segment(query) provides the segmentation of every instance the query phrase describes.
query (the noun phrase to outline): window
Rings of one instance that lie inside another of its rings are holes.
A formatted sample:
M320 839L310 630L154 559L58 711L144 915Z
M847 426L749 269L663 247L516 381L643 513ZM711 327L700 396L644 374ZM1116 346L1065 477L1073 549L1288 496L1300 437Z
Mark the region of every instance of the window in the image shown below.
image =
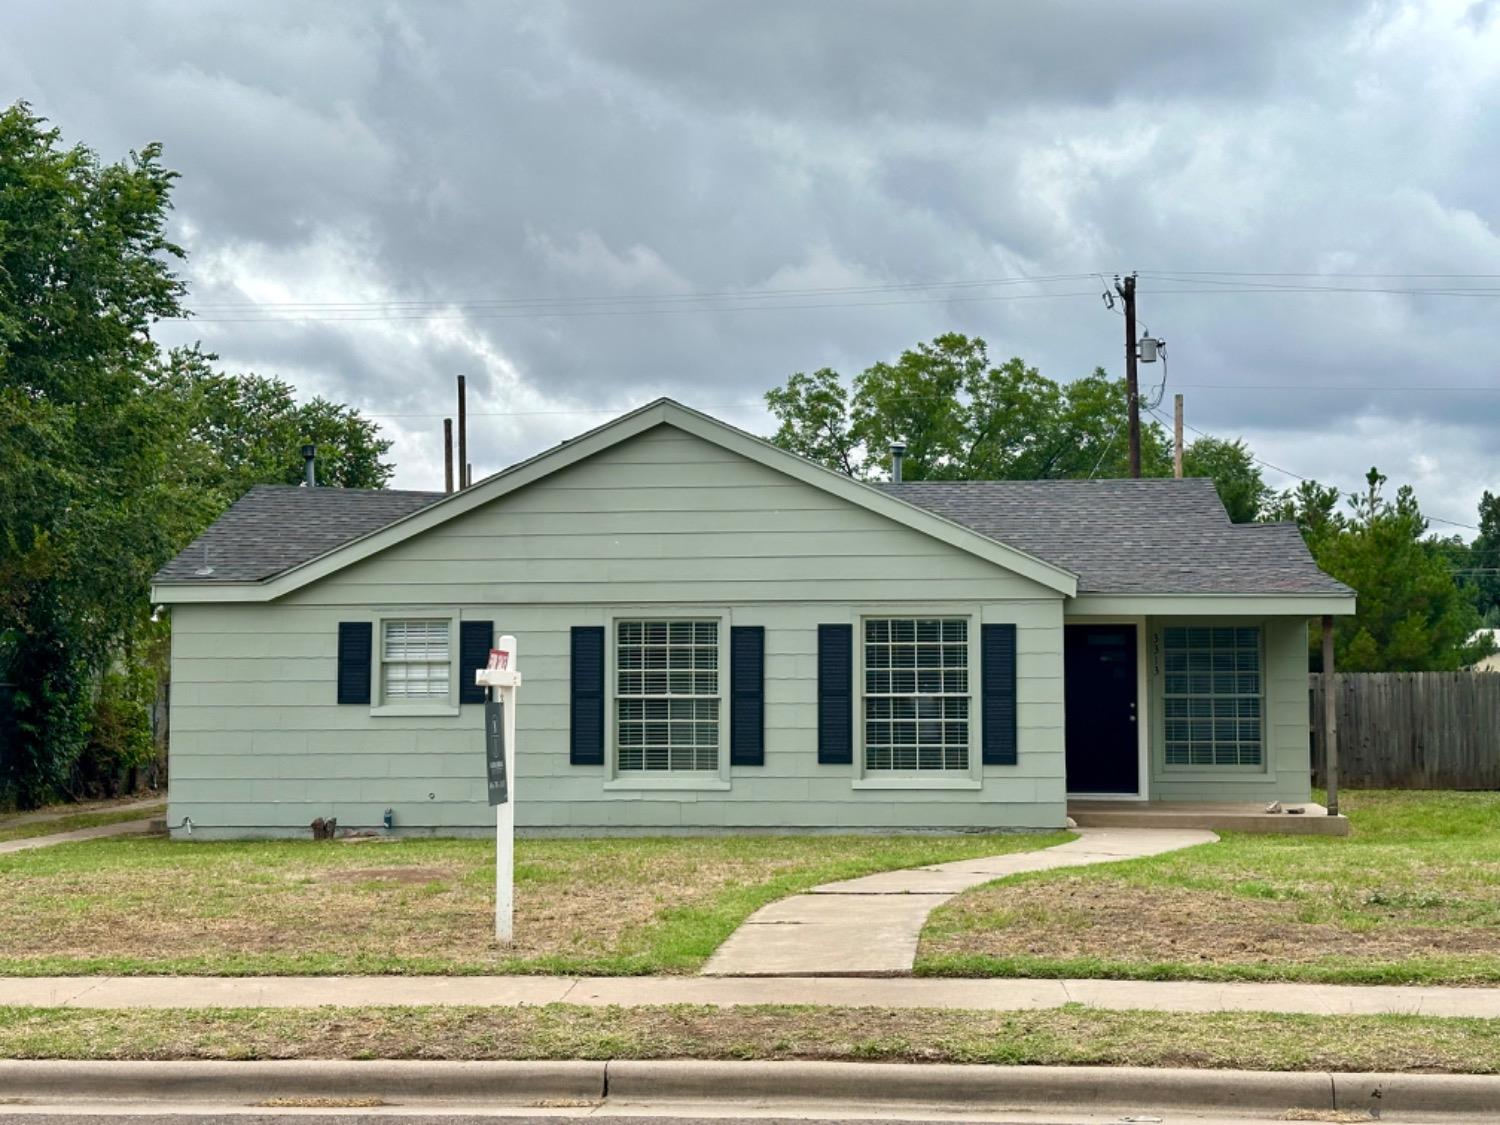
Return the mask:
M383 699L386 703L448 701L450 694L450 622L445 619L387 620L382 623L382 650L381 663Z
M864 764L866 771L966 771L969 766L970 734L969 726L968 625L967 619L867 619L864 624Z
M630 620L616 623L617 770L622 771L716 771L719 766L720 720L719 675L719 627L717 621L669 620Z
M1163 629L1164 671L1165 761L1171 767L1223 766L1260 767L1263 760L1260 631L1258 627L1171 627Z

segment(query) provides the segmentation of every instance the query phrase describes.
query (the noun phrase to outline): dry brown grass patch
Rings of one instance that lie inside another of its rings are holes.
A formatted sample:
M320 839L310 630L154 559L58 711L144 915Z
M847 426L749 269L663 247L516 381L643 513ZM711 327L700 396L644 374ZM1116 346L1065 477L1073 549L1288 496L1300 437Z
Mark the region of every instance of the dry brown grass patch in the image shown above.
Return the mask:
M951 907L941 931L925 939L923 955L1033 956L1054 959L1108 958L1113 961L1254 964L1302 964L1343 956L1395 962L1408 957L1496 953L1497 937L1493 929L1454 922L1416 924L1392 910L1377 924L1352 928L1337 918L1304 921L1305 904L1295 899L1261 899L1223 892L1137 884L1120 879L1064 876L1037 882L1005 883L966 896Z

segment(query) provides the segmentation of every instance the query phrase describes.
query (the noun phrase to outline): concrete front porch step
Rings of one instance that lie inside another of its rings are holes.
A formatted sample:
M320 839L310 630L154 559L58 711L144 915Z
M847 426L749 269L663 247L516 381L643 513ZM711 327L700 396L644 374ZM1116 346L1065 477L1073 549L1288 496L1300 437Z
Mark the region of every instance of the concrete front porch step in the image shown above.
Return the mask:
M1264 803L1220 802L1152 802L1078 800L1069 802L1068 814L1080 828L1169 828L1278 834L1345 836L1350 834L1350 821L1343 815L1330 816L1324 806L1314 803L1286 806L1278 813L1268 813ZM1288 808L1301 808L1301 813L1288 812Z

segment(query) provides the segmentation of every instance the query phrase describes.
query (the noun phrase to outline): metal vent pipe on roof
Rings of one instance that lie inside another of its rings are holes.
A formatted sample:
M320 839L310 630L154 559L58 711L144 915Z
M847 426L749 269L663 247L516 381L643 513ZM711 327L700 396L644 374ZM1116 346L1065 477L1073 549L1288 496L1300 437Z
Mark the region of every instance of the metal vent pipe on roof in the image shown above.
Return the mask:
M890 446L891 462L891 478L893 483L900 483L903 478L903 462L907 447L904 439L898 438L893 441Z
M313 443L302 445L301 450L304 461L304 483L307 488L316 488L315 456L316 447Z

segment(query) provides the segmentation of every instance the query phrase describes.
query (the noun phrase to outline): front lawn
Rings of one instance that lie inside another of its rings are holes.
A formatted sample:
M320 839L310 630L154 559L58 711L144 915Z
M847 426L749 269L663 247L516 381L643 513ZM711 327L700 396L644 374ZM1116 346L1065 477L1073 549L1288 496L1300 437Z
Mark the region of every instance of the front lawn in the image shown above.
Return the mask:
M1143 860L1018 877L969 892L933 914L923 935L916 972L927 975L1293 980L1322 982L1464 984L1500 982L1500 793L1354 791L1341 799L1354 827L1350 838L1226 834L1220 843Z
M535 1007L105 1010L0 1007L0 1057L27 1059L645 1059L810 1060L1198 1067L1293 1071L1500 1073L1500 1021L1407 1016L1335 1017L1246 1013L1181 1013L1110 1011L1081 1008L1001 1013L942 1010L752 1006L723 1009L695 1006L612 1008L551 1005Z
M411 974L536 973L619 975L692 972L756 907L814 885L891 869L1046 847L1071 837L1058 835L866 836L764 836L527 840L518 843L515 945L503 950L493 943L494 844L483 840L176 842L158 838L107 839L0 857L0 975L189 974L228 975L390 973Z

